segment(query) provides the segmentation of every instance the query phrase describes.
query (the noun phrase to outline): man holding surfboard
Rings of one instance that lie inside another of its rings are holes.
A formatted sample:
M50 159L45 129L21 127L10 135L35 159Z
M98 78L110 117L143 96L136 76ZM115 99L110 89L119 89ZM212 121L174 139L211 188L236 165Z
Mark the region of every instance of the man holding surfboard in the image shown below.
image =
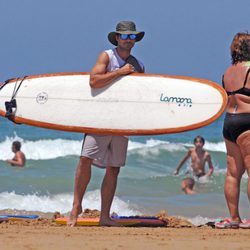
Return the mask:
M105 167L106 171L101 188L101 206L100 225L107 226L119 226L121 225L110 218L110 210L117 184L117 178L119 174L120 167L125 165L126 156L127 152L128 138L123 136L111 135L106 135L86 134L84 138L80 159L76 170L73 206L68 223L69 226L75 226L76 224L78 215L82 212L82 199L91 177L91 165L93 164L100 167ZM105 87L121 76L127 75L136 72L144 73L144 68L143 64L131 55L131 51L135 44L143 38L144 32L140 32L136 30L136 25L130 21L122 21L117 24L116 31L108 33L108 39L116 48L104 51L100 54L90 74L90 86L93 88L101 88Z

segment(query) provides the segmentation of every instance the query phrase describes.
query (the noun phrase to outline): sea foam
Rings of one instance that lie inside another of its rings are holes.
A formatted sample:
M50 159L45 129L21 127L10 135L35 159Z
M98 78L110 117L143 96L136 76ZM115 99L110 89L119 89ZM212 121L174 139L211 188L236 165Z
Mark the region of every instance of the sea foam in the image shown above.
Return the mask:
M16 135L13 137L6 137L5 140L0 142L0 160L5 160L13 157L13 153L11 151L11 145L14 140L19 140L22 144L22 151L25 152L26 158L29 160L44 160L55 159L59 157L64 157L72 155L79 156L81 150L82 144L82 140L52 139L42 139L33 141L25 140ZM144 156L150 153L152 155L158 155L161 151L172 152L184 152L188 150L188 148L193 146L192 144L182 143L176 143L167 141L152 139L148 139L145 143L129 140L128 150L128 154L132 154L135 153ZM225 146L224 142L220 142L214 143L210 142L206 142L205 149L216 152L226 152Z
M27 194L25 195L17 194L14 192L2 192L0 195L0 210L10 209L15 210L35 211L47 213L48 212L54 212L67 213L71 211L72 207L73 195L72 193L68 193L53 195L46 195L40 196L36 194ZM141 213L137 208L128 201L124 201L119 198L115 196L111 209L111 211L123 216L140 215ZM84 199L84 208L95 209L100 210L101 201L100 200L100 190L94 190L86 193Z

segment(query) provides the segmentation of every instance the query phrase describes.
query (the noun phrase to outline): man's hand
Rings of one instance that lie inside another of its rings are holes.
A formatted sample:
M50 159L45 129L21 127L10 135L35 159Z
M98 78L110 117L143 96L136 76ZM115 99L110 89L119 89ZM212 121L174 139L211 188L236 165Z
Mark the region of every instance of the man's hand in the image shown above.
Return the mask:
M122 67L119 69L119 73L122 75L125 75L135 72L135 71L134 67L130 64L126 63L128 64L126 64Z

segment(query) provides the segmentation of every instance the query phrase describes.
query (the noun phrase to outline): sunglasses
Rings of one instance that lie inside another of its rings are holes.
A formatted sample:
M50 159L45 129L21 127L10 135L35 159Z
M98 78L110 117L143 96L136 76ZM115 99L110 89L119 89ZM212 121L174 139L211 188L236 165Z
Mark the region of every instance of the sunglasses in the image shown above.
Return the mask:
M120 34L120 38L123 40L128 40L126 39L135 40L137 36L134 34Z

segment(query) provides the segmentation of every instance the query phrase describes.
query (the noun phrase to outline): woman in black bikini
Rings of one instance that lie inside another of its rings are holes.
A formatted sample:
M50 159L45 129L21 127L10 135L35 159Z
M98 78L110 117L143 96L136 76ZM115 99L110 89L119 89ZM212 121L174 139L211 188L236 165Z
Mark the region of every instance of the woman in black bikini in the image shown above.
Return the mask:
M234 38L231 45L231 49L232 65L226 71L223 78L223 85L228 95L228 100L227 111L224 122L223 133L226 145L227 153L227 174L225 182L224 191L231 218L215 224L217 228L237 228L239 227L250 228L250 221L245 222L241 222L238 205L239 205L240 188L240 184L243 173L247 171L249 177L250 175L250 34L246 33L237 33ZM250 177L248 181L248 196L250 200Z

